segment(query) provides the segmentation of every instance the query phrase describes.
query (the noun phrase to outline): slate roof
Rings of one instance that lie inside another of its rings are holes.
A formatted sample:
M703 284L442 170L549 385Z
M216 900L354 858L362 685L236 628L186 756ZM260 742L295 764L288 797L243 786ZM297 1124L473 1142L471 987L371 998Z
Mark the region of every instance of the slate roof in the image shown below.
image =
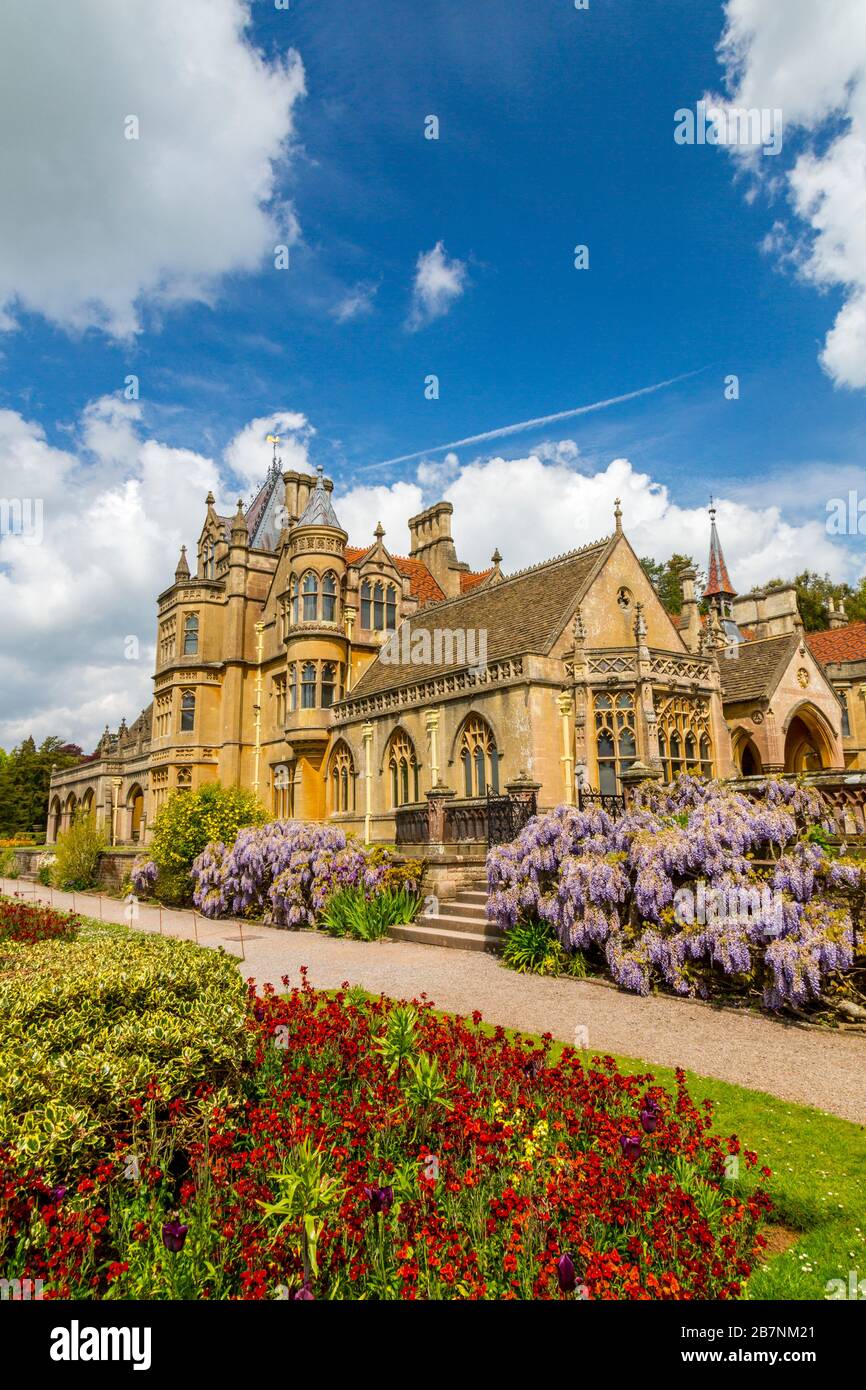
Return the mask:
M866 660L866 622L852 622L842 627L805 634L806 642L815 657L824 664L842 663L852 661Z
M800 643L801 635L796 632L739 644L737 659L732 659L721 656L719 661L723 699L726 703L771 696L794 651Z
M467 633L467 644L471 650L470 634L487 631L487 663L530 653L546 654L611 542L610 537L582 549L505 578L493 586L476 587L462 596L429 605L407 620L413 635L424 629L430 632L461 629ZM378 656L362 675L352 690L353 699L462 668L460 663L431 662L406 665L384 662Z
M297 522L297 526L314 525L323 525L342 530L327 491L324 486L322 469L319 465L316 485L309 497L306 508Z

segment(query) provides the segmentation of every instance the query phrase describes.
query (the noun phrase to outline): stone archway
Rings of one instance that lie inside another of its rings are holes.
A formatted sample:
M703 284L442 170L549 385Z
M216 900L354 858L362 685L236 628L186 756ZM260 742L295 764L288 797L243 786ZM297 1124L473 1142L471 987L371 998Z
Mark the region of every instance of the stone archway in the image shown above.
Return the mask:
M805 703L797 708L787 724L785 738L784 769L786 773L798 773L819 771L833 766L833 743L824 719L815 706Z
M144 796L141 786L137 783L130 789L127 799L127 807L129 814L129 827L130 839L134 842L138 842L141 838L144 813Z
M55 843L62 827L62 812L61 803L59 797L55 795L51 802L49 816L49 820L48 839L50 843Z

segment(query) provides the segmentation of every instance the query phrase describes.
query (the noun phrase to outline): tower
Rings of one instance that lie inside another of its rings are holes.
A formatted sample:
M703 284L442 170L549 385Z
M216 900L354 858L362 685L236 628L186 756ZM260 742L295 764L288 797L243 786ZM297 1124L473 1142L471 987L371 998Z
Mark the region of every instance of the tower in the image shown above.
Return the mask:
M711 523L710 542L707 583L704 590L704 598L717 615L719 624L728 643L740 643L743 639L733 615L733 600L736 596L736 592L733 588L723 554L716 524L716 508L711 498L709 513Z

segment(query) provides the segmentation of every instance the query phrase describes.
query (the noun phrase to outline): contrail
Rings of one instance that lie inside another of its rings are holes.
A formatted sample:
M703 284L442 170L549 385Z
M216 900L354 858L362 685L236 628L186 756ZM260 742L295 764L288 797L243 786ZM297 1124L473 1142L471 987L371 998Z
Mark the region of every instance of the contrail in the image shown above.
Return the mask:
M621 395L544 416L515 423L448 443L389 459L375 464L362 466L356 471L371 471L422 458L433 453L481 443L513 434L532 428L544 426L566 419L598 411L653 393L694 376L707 369L703 367Z

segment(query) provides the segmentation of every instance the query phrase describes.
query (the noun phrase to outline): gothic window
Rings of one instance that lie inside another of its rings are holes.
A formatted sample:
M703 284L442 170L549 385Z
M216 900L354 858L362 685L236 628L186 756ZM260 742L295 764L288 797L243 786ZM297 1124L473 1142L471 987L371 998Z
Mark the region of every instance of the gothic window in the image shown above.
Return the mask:
M713 773L713 757L709 726L709 707L706 699L677 695L666 695L657 700L659 754L665 779L669 782L682 773L711 777Z
M301 673L301 709L312 709L316 707L316 665L312 662L308 662L303 665Z
M387 585L379 579L373 584L366 580L361 584L361 628L365 630L394 631L397 625L397 591L394 585Z
M463 770L464 792L467 797L484 797L489 789L494 793L499 792L499 757L495 737L489 725L480 716L472 715L465 722L460 739L459 754Z
M322 583L322 619L327 622L334 622L336 618L337 592L337 583L335 575L329 571L324 577Z
M323 663L321 677L321 708L329 708L333 706L337 693L337 681L338 669L335 663Z
M419 800L419 769L412 740L400 729L394 735L390 743L388 764L391 784L391 804L394 808Z
M297 709L297 676L295 663L290 663L288 670L288 708L289 712L294 713Z
M209 579L215 579L215 560L216 546L213 540L209 539L205 542L203 554L203 570L204 578Z
M599 791L606 795L618 794L621 786L620 775L636 760L636 744L633 695L629 692L614 694L598 693L594 699Z
M303 620L307 622L316 621L318 617L318 582L316 574L310 570L304 577L302 585L303 599Z
M183 641L183 655L189 655L198 654L199 620L197 614L191 613L184 618Z
M196 697L193 691L187 690L182 692L181 701L181 705L180 732L190 732L194 730L195 719Z
M155 738L162 738L170 734L171 716L171 694L166 694L157 697L155 711Z
M297 625L299 621L299 587L297 577L292 577L290 585L290 600L291 620L293 624Z
M850 723L850 714L848 700L848 689L839 687L836 691L841 703L841 712L842 716L841 731L843 737L850 737L851 732Z
M345 743L340 742L335 749L331 764L331 813L347 813L354 810L354 798L355 772L351 752Z
M278 675L274 681L275 711L276 723L279 729L284 725L286 714L286 694L287 688L285 675Z
M272 781L272 808L276 819L282 820L291 818L293 811L293 782L291 765L281 763L272 767L271 777Z
M164 665L174 657L175 653L176 620L172 617L161 623L159 629L159 652L160 664Z

